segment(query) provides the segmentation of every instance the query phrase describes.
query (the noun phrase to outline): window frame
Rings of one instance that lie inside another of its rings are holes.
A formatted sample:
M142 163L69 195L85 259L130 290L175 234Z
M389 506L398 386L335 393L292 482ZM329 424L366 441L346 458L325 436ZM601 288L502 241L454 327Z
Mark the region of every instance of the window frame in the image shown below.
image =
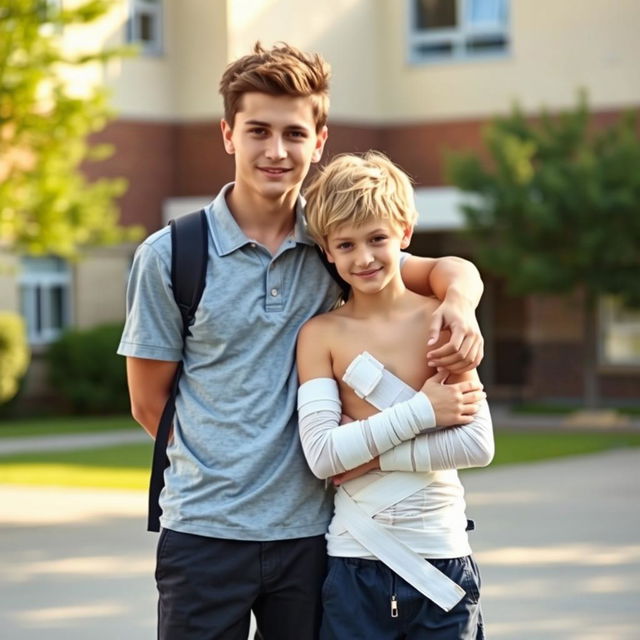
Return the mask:
M26 323L28 341L30 345L46 345L55 341L67 327L72 325L72 269L68 262L62 259L51 256L38 257L24 256L21 261L21 265L19 281L20 303L20 309ZM61 322L59 327L54 325L54 310L51 303L51 292L56 288L61 288L63 295L61 306ZM29 269L29 262L40 261L54 261L55 268L47 270Z
M487 60L507 57L511 52L511 12L510 0L504 0L506 4L506 14L504 26L474 26L467 23L466 14L467 3L472 0L455 0L458 19L458 25L453 28L433 29L430 33L417 28L418 14L417 0L407 0L407 40L408 62L413 65L422 64L437 64ZM470 53L467 46L469 41L473 38L485 38L499 36L504 37L505 45L502 49L483 52L476 51ZM420 46L440 43L452 45L452 55L430 54L417 52Z
M161 56L164 52L164 4L163 0L129 0L129 13L127 23L127 43L140 46L142 53L148 56ZM138 25L137 18L143 13L151 16L155 18L156 30L156 39L149 41L143 40L138 32Z
M629 369L640 369L640 349L636 355L626 359L616 358L608 353L608 342L611 331L615 331L618 335L627 336L640 335L640 309L631 311L638 314L637 320L621 320L615 317L620 311L624 311L625 307L621 301L620 296L610 295L604 295L599 298L598 308L599 324L598 355L598 363L601 368L618 370Z

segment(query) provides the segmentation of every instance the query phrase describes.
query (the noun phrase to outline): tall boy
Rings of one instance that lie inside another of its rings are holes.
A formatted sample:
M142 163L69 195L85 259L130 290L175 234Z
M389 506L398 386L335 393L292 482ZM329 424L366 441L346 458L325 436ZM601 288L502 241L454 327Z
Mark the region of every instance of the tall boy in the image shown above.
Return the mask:
M332 502L306 465L297 436L295 338L302 323L333 306L339 290L322 265L305 227L299 190L311 163L319 161L327 138L328 67L318 55L307 55L285 44L266 51L257 45L253 53L230 64L220 84L225 113L221 126L225 150L235 158L235 181L225 186L207 209L210 236L207 285L183 350L180 315L172 297L170 281L170 237L167 228L156 232L141 245L135 257L128 292L128 316L119 352L126 356L132 413L153 438L178 360L184 361L164 489L161 498L162 514L156 573L159 596L159 638L173 640L246 638L251 609L265 640L306 640L316 637L319 617L319 592L325 569L325 534ZM408 257L402 271L408 285L425 292L434 291L444 302L431 330L436 335L442 324L454 327L454 338L430 357L444 366L464 368L480 359L482 344L473 313L483 287L473 266L456 259L430 260ZM473 401L472 394L459 395L443 386L430 398L436 410L452 414Z
M438 301L412 293L404 285L400 271L401 250L408 246L416 216L411 186L407 176L380 153L370 152L361 157L352 155L337 156L323 169L306 192L309 230L343 278L351 285L351 295L345 305L310 320L300 331L298 343L299 423L302 446L312 469L319 479L342 474L335 498L335 513L328 531L329 572L323 590L324 614L320 640L404 639L470 640L484 637L479 602L479 577L468 542L463 490L455 469L489 464L494 453L491 422L484 394L478 395L477 412L464 411L452 422L434 412L427 399L433 387L445 381L445 375L429 367L422 354L428 326ZM476 371L446 377L448 383L478 383ZM342 414L351 417L340 427ZM463 424L451 429L432 429Z

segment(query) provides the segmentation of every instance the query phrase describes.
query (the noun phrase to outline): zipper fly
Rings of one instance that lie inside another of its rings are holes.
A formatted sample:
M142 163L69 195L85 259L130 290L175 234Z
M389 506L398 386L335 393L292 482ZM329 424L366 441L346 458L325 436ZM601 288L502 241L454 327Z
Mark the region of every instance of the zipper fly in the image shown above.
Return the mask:
M396 594L391 595L391 617L393 618L397 618L398 616L398 604Z

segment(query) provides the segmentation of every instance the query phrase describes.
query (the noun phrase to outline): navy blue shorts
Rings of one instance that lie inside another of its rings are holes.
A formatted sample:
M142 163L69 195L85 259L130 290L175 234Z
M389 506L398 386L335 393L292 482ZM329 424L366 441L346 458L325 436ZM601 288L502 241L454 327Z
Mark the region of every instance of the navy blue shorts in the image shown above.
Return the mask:
M484 640L484 634L480 602L480 576L476 563L470 555L463 558L428 560L437 568L462 587L467 595L450 611L446 612L401 578L380 561L352 558L330 557L327 577L322 588L323 618L320 635L322 640Z
M317 640L320 618L320 591L326 568L326 544L323 536L267 542L238 541L210 538L163 529L158 543L156 573L156 581L159 594L158 611L158 640L247 640L251 610L255 614L261 640Z

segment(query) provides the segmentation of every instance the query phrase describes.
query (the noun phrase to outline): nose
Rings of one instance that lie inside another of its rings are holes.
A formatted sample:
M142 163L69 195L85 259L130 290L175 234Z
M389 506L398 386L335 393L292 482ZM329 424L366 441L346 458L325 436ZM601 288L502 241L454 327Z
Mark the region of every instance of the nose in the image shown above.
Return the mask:
M266 154L267 158L271 160L281 160L285 158L287 154L283 138L278 135L273 135L269 140L267 145Z
M374 260L373 254L368 246L364 245L364 246L358 248L356 255L356 266L359 268L364 268L369 266Z

